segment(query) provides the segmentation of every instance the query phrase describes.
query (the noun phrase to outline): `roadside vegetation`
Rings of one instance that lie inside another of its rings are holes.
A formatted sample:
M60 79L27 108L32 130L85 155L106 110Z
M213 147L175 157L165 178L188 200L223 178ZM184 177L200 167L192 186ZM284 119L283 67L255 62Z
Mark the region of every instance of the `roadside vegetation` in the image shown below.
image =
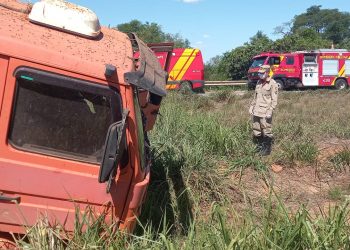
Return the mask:
M274 127L275 141L272 155L264 158L257 156L251 137L250 118L247 112L252 93L247 91L239 95L227 88L205 96L201 95L180 95L171 92L165 100L155 129L150 135L152 144L154 161L152 168L151 182L139 225L133 235L114 230L114 225L108 225L103 222L103 217L95 217L92 211L86 211L81 219L76 221L76 232L72 235L65 233L60 225L51 225L44 219L28 231L27 237L19 241L19 245L28 249L229 249L350 249L349 201L350 189L349 178L350 150L350 113L347 109L350 91L314 90L297 92L291 91L281 93L277 112L274 117Z

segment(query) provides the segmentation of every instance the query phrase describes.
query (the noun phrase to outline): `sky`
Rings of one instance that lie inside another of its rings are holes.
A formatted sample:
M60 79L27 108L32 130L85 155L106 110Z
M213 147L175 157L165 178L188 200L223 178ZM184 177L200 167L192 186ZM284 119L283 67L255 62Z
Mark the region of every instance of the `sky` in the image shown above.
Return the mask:
M338 9L342 11L350 12L350 7L349 0L287 0L283 1L275 0L264 1L252 0L169 0L69 0L70 2L87 7L95 12L98 16L102 25L112 27L122 23L126 23L136 19L143 23L147 22L159 24L164 32L174 34L178 33L183 37L190 41L191 47L198 48L202 51L204 61L208 62L211 58L233 49L245 43L260 30L274 40L280 37L274 34L274 28L292 20L294 16L305 12L307 8L313 5L322 5L322 8Z

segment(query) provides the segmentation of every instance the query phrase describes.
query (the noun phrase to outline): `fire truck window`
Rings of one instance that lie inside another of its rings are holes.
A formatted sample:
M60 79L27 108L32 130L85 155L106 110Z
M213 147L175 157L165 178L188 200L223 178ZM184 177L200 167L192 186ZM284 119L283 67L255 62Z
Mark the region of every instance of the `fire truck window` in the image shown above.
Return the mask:
M350 74L350 60L346 60L345 63L345 72L348 77Z
M115 116L112 115L111 96L92 93L93 91L88 92L77 88L73 89L39 82L29 78L25 79L18 77L16 85L16 95L12 115L11 128L9 136L9 142L15 147L22 150L81 161L95 163L101 162L107 131Z
M286 64L289 65L294 65L294 57L293 56L289 56L287 57L286 58Z
M280 63L280 57L271 57L269 61L270 65L279 65Z
M323 60L323 75L330 76L338 75L339 65L339 61L337 60Z
M305 55L304 58L304 63L316 63L316 56L314 55Z
M255 68L259 67L264 64L265 61L267 57L260 57L255 59L254 59L250 67L251 68Z

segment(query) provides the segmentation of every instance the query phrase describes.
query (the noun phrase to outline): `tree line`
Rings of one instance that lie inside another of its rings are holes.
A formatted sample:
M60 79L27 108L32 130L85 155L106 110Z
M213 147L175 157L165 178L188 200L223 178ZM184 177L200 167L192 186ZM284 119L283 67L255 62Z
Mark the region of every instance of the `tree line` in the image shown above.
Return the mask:
M303 50L309 50L334 47L350 50L350 12L342 12L337 9L322 9L322 5L315 5L307 9L306 12L296 16L290 21L275 28L275 33L281 35L281 38L274 41L270 39L267 35L259 31L245 43L242 45L215 57L211 58L205 66L205 80L237 80L245 78L253 56L265 51L285 52ZM140 38L147 42L158 42L173 41L176 47L190 47L190 42L179 34L174 34L166 33L162 30L161 26L155 23L142 23L136 19L130 22L118 25L115 28L124 32L136 32Z
M159 24L155 23L148 23L150 22L143 23L138 20L132 20L131 22L125 23L120 24L113 28L121 31L127 33L132 32L137 34L137 36L147 43L173 42L174 42L174 47L181 48L181 47L186 48L190 47L190 43L189 40L184 38L178 33L174 34L164 32Z

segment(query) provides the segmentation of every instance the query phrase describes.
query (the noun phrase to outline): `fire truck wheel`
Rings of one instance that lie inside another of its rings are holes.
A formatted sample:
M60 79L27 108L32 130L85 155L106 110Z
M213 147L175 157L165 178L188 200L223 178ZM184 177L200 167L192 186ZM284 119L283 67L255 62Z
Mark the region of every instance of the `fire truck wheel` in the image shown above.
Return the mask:
M186 81L187 82L182 82L180 86L179 92L183 94L192 94L193 92L192 86L191 83Z
M336 80L335 84L335 88L338 90L346 89L348 86L348 84L346 80L344 79L340 79Z
M284 83L281 79L277 79L275 80L278 86L279 91L280 90L284 90L285 88L285 84Z

